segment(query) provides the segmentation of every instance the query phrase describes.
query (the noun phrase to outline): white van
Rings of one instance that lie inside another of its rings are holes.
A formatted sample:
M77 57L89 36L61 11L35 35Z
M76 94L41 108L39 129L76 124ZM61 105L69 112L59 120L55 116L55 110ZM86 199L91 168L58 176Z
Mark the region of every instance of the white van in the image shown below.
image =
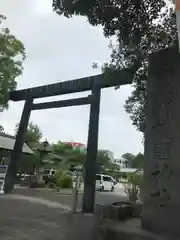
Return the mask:
M96 190L99 191L112 191L114 190L115 180L115 179L108 175L98 174L96 174Z

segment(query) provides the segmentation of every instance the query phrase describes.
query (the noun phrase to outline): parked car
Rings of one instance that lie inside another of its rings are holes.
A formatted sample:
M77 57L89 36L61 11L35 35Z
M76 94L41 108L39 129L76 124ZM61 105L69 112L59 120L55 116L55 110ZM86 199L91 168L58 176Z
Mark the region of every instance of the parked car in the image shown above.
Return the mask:
M115 182L116 182L115 179L108 175L100 174L96 174L96 190L99 191L112 191L114 190Z

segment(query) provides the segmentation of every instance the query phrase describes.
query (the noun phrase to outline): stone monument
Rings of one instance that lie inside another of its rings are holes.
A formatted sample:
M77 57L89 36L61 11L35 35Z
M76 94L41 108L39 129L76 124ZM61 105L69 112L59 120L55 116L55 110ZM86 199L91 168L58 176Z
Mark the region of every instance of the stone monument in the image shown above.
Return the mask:
M149 68L148 91L147 112L147 116L145 138L145 158L144 181L144 202L142 218L142 227L156 234L171 236L170 239L180 239L180 156L180 56L178 48L172 47L155 53L150 57Z

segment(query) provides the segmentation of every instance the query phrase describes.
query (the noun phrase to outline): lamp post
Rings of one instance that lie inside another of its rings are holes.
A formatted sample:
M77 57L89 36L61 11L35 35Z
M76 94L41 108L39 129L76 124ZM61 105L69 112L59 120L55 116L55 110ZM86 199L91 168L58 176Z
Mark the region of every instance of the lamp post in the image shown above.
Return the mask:
M75 176L75 185L74 185L72 190L73 190L72 194L73 196L72 209L72 213L76 213L76 209L77 205L78 197L79 188L81 183L80 179L82 175L83 171L82 167L80 166L73 166L72 164L71 169L71 171L74 172Z
M42 165L43 166L46 161L45 161L44 157L53 151L52 150L52 149L48 141L47 142L47 138L45 141L41 143L37 149L38 153L39 151L40 157L40 169ZM39 173L38 174L39 176Z

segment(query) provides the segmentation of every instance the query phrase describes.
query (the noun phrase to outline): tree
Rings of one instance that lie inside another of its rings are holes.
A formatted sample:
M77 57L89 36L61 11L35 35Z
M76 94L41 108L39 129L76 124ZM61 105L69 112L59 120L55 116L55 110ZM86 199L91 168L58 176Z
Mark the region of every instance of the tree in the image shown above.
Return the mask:
M86 152L79 149L72 149L74 148L70 145L62 143L64 142L58 141L57 143L53 145L53 153L63 159L64 160L58 161L57 162L57 166L61 167L62 168L68 169L73 165L74 167L79 165L83 166L85 162L86 158ZM118 166L116 164L112 163L110 159L107 155L106 152L100 151L98 151L97 156L97 172L106 170L105 169L113 170L118 169Z
M117 164L113 163L106 153L106 151L104 151L100 150L99 152L98 150L97 157L97 164L99 169L100 167L100 172L104 172L108 173L110 171L119 170L119 166Z
M25 141L29 146L33 148L37 146L37 143L38 145L42 137L42 133L38 125L34 124L35 123L30 122L28 126L27 131L25 137ZM15 130L15 134L17 134L19 128L19 124L20 123L16 124Z
M81 151L79 150L81 149L73 149L72 145L66 144L62 143L64 142L58 141L56 145L55 143L52 148L53 148L53 153L58 156L62 158L63 160L63 165L61 162L60 166L62 167L62 166L66 168L70 168L71 165L77 166L78 165L83 165L85 161L86 157L86 153Z
M174 8L167 7L167 6L164 0L155 1L157 0L113 0L91 0L87 1L83 0L53 0L53 8L59 15L63 15L67 17L71 17L74 15L86 16L90 24L94 26L102 25L105 37L115 36L117 41L114 47L111 43L110 48L112 52L110 62L105 64L102 69L103 71L112 70L118 70L129 66L134 74L133 83L134 89L131 95L127 100L125 104L125 108L137 129L144 132L145 128L147 94L148 58L151 53L166 48L172 44L177 44L177 35L175 19Z
M142 184L143 178L143 177L142 173L137 170L136 172L130 173L127 174L127 183L124 183L125 191L130 201L136 203L137 201L140 197L140 188Z
M18 76L22 74L23 68L22 64L24 59L25 59L25 49L23 45L20 40L18 40L15 36L11 34L9 29L5 27L3 27L3 22L6 18L5 16L1 15L0 16L0 111L2 111L7 108L8 108L8 100L9 98L8 93L11 91L15 90L17 86L17 82L16 81Z
M55 144L53 144L52 148L53 146L53 152L58 155L66 155L68 152L73 150L73 147L72 146L68 144L64 144L63 142L59 141Z
M144 167L144 154L140 153L138 153L135 157L133 161L133 168L139 169L143 169Z
M0 125L0 133L3 133L4 132L4 128Z
M18 172L20 175L23 174L30 174L34 173L35 169L37 169L39 165L40 160L39 159L39 153L35 151L33 152L36 154L32 155L24 155L20 158L22 159L18 162Z
M39 144L42 137L42 133L38 125L32 123L32 122L30 123L29 123L25 137L25 141L29 147L33 149L34 153L34 155L23 155L20 162L18 164L18 168L20 173L31 173L35 171L35 169L39 168L40 162L40 156L38 150L37 152L37 148ZM15 131L15 133L16 135L19 127L19 124L16 124Z
M126 160L127 164L128 169L129 168L132 168L133 166L133 162L135 157L136 156L130 153L126 153L122 155L122 158Z
M130 153L126 153L122 155L122 158L126 160L127 162L127 164L128 168L132 168L143 169L144 163L144 155L141 153L139 153L136 155Z

